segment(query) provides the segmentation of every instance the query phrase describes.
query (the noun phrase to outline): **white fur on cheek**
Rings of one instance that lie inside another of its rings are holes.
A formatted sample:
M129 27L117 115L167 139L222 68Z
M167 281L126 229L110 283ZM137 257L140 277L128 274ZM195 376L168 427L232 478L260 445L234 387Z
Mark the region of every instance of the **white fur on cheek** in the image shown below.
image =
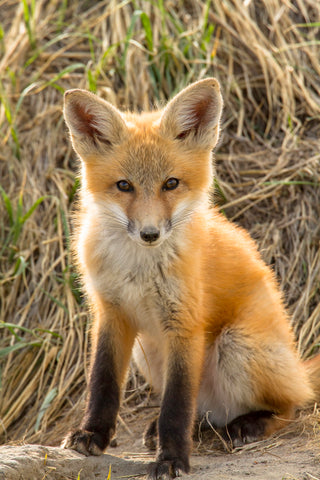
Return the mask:
M179 202L172 214L172 221L171 221L173 229L181 227L187 224L192 218L193 214L203 207L203 200L202 196L196 199L189 199Z

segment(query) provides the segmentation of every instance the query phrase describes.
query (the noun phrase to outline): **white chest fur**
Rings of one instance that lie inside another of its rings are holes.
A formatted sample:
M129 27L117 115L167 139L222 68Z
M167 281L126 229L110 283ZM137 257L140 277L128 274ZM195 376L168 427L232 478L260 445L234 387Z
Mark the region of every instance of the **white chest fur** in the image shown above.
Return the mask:
M143 247L133 241L126 235L111 235L108 231L104 236L101 230L95 235L95 247L89 252L83 248L86 242L79 242L79 255L84 264L91 265L86 270L85 282L89 292L93 290L97 292L106 300L120 307L125 312L137 331L156 335L161 329L161 321L166 319L165 317L170 315L170 306L176 304L179 300L179 288L177 280L173 275L168 274L169 268L176 257L176 250L172 239L167 240L157 247Z

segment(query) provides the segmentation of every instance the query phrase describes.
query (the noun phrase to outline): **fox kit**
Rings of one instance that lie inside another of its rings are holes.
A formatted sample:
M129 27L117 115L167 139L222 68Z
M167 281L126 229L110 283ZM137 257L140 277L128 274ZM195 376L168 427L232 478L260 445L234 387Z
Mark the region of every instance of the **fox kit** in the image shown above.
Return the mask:
M139 115L123 113L91 93L77 89L66 92L64 113L74 148L81 160L81 204L78 214L77 259L94 318L92 341L93 345L87 405L80 429L67 435L64 446L88 455L101 455L114 435L121 394L132 352L141 371L161 395L160 416L147 433L158 436L157 460L150 466L149 479L171 478L188 471L193 427L196 415L206 414L216 427L226 427L233 444L238 445L264 437L284 426L293 417L295 409L313 400L312 382L315 378L320 386L319 359L304 364L297 355L288 318L273 274L261 259L255 244L244 230L228 222L209 202L212 180L212 151L218 140L222 101L218 80L210 78L194 83L173 98L163 110Z

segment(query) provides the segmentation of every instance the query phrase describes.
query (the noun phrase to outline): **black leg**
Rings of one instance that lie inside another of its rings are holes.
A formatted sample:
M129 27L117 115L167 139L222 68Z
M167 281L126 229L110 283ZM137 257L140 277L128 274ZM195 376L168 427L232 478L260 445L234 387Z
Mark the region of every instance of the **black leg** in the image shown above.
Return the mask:
M120 388L116 376L116 372L114 364L114 357L112 353L113 347L110 348L108 339L102 334L98 340L95 350L88 388L88 397L85 415L81 423L80 429L69 434L64 444L65 447L74 449L86 455L100 455L108 445L115 432L116 420L119 407L120 397Z
M100 455L109 444L115 432L117 416L120 402L120 390L128 364L134 339L134 335L121 320L121 316L112 315L108 310L109 317L105 316L99 321L95 331L90 378L88 388L88 396L85 414L79 430L70 433L62 444L66 448L72 448L86 455Z
M202 338L183 339L175 337L173 343L168 361L167 379L158 423L159 439L159 448L156 462L150 465L148 480L156 480L180 476L181 472L190 472L189 457L192 445L192 433L194 418L194 413L201 367L202 343Z

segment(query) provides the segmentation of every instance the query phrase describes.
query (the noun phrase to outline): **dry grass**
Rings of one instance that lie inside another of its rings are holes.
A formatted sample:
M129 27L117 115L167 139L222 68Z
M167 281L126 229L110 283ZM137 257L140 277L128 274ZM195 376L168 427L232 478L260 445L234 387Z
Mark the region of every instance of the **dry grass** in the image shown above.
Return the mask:
M77 424L84 395L88 345L88 317L70 260L68 220L77 186L75 176L77 161L72 151L61 113L63 90L76 87L91 89L118 106L138 110L160 104L189 82L210 75L216 76L222 84L225 102L223 137L216 154L217 166L216 200L228 217L247 227L258 242L264 258L274 266L291 311L301 353L307 357L314 352L320 340L320 202L320 123L320 65L320 4L311 0L228 0L213 2L199 0L187 1L92 1L40 0L34 1L0 0L0 183L0 298L1 318L0 357L1 377L0 428L3 441L23 439L30 441L57 443L70 425ZM136 401L143 397L145 386L133 384Z

